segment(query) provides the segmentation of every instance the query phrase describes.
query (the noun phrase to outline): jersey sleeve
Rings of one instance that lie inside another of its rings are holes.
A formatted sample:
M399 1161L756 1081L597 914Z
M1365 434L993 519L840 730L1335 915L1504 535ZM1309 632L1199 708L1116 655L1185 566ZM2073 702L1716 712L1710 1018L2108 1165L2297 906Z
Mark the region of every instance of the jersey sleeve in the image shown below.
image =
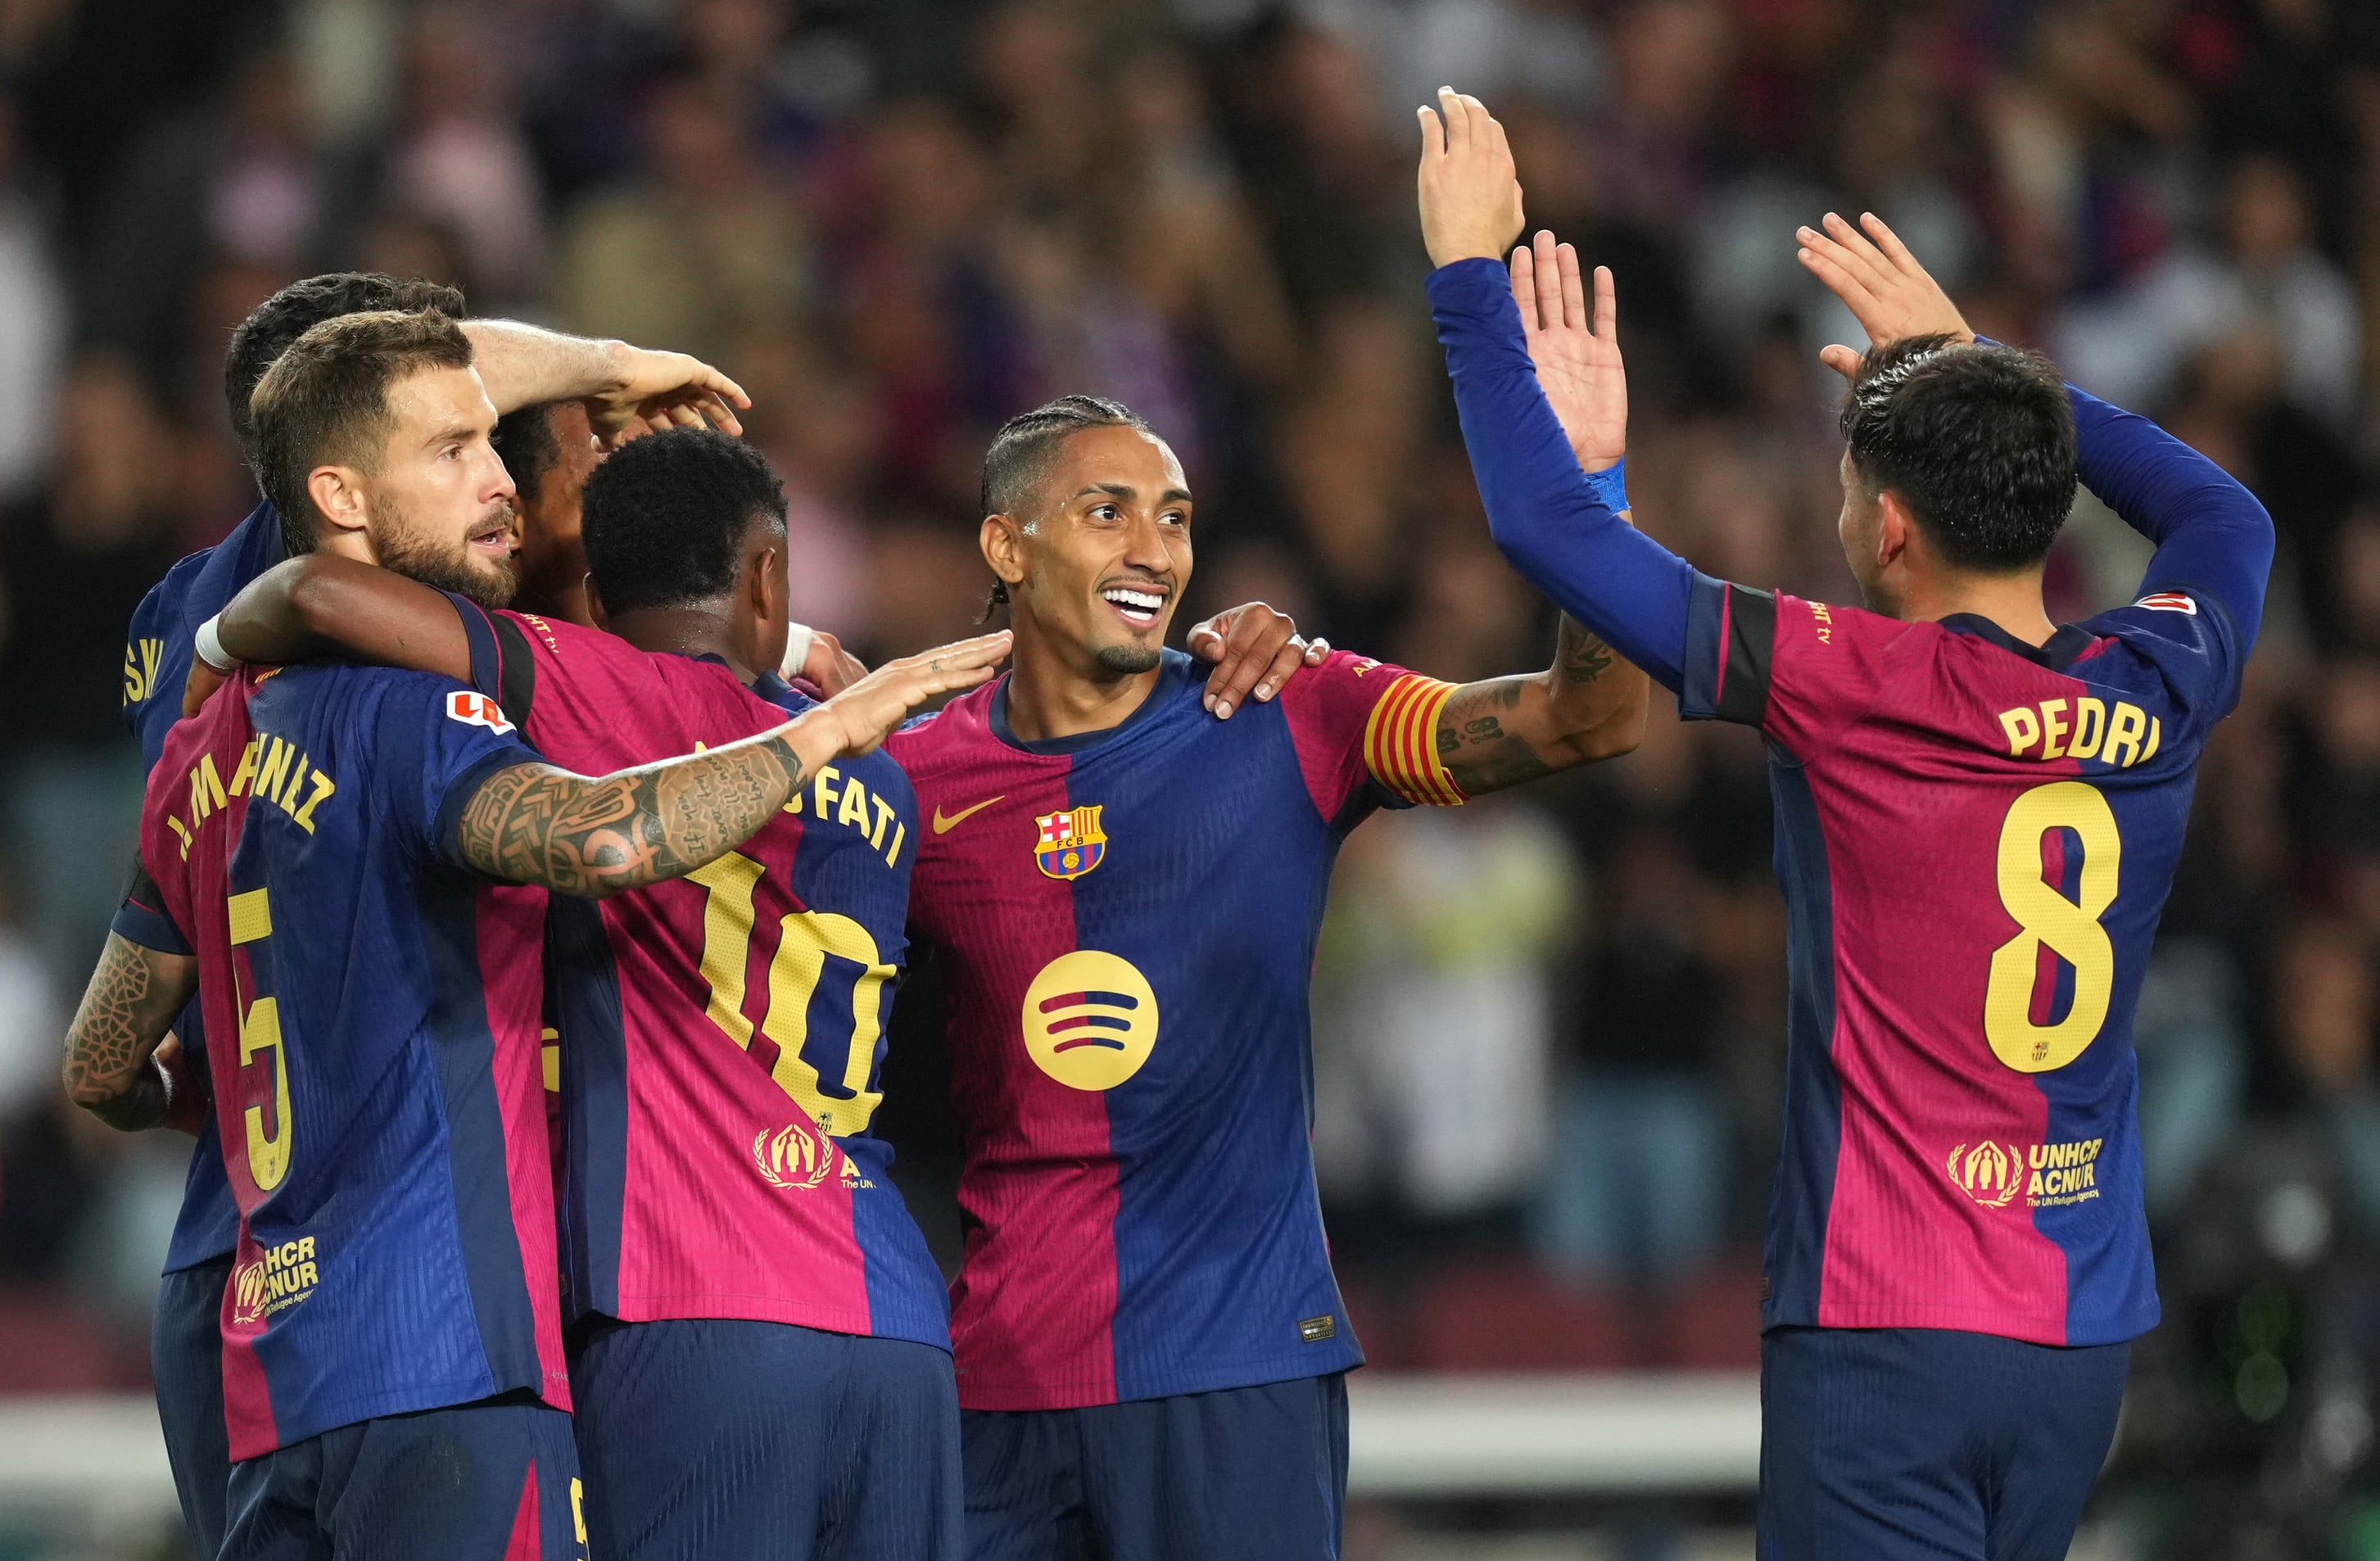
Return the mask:
M1300 670L1284 684L1280 698L1310 794L1320 816L1335 824L1351 824L1351 812L1378 805L1453 805L1467 800L1438 757L1435 737L1439 716L1455 685L1340 650L1318 667Z
M122 902L111 924L111 929L130 942L162 953L188 956L195 952L193 944L175 920L164 893L148 870L144 862L136 855Z
M393 678L370 723L366 769L380 793L375 799L386 818L411 838L420 854L468 870L458 840L462 813L488 779L501 769L540 760L493 696L443 678L408 673Z
M2152 590L2133 604L2095 616L2082 626L2091 634L2116 638L2125 649L2155 669L2173 712L2168 720L2180 731L2205 731L2236 705L2246 652L2243 633L2223 599L2190 587Z
M509 611L492 612L457 593L444 592L463 623L471 651L472 685L480 692L496 700L506 717L518 728L528 728L536 691L536 660L526 631L518 618Z
M1695 575L1693 587L1680 708L1684 719L1726 720L1759 728L1799 759L1814 756L1876 703L1888 674L1886 653L1909 625L1856 609L1840 608Z

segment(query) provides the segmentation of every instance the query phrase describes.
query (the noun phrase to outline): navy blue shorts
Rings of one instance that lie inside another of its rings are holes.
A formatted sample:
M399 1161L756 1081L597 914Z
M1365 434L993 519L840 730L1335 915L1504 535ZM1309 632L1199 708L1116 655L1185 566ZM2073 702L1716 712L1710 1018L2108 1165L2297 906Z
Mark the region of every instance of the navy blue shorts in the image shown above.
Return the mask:
M230 1463L222 1378L221 1304L234 1259L229 1254L162 1276L152 1326L152 1364L161 1424L180 1506L197 1555L211 1558L219 1555L225 1538Z
M587 1561L577 1461L568 1414L516 1394L461 1406L363 1421L232 1466L229 1528L223 1561Z
M963 1416L968 1561L1317 1561L1340 1555L1348 1462L1347 1402L1343 1373L1248 1387L1063 1410L965 1412Z
M2112 1441L2128 1366L2127 1344L2065 1349L1948 1330L1777 1328L1764 1336L1759 1561L2062 1561Z
M674 1320L605 1325L578 1343L571 1367L577 1434L589 1483L588 1519L595 1555L614 1561L959 1561L958 1410L951 1355L934 1346L747 1320Z

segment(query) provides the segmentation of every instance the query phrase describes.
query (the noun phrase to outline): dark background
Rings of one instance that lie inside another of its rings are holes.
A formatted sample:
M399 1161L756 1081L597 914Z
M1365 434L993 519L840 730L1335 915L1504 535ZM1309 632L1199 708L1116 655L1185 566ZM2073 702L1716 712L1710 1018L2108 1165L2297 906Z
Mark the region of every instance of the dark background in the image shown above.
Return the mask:
M75 1121L55 1086L57 1043L129 854L141 774L116 720L126 617L173 558L224 533L253 502L222 414L219 363L229 326L282 282L334 266L424 272L465 285L475 308L705 355L754 393L750 429L794 493L795 612L880 657L962 633L989 582L974 549L976 465L992 427L1054 393L1101 391L1148 415L1183 454L1200 502L1192 613L1260 596L1340 643L1457 680L1543 665L1551 619L1489 548L1427 325L1412 201L1413 105L1442 79L1484 95L1511 127L1532 215L1616 270L1634 404L1630 477L1640 523L1711 572L1840 601L1832 387L1814 349L1857 333L1792 261L1791 228L1830 208L1883 212L1991 334L2044 347L2091 389L2157 416L2255 488L2280 525L2282 561L2242 707L2216 733L2141 1018L2143 1127L2168 1320L2146 1342L2099 1519L2143 1556L2380 1556L2372 1413L2380 1344L2380 1098L2373 1065L2380 916L2380 510L2369 329L2380 294L2380 6L2342 0L1355 0L973 5L928 0L0 1L0 1387L132 1388L182 1152ZM1784 965L1759 749L1746 732L1682 727L1661 701L1637 756L1451 816L1387 817L1357 832L1343 859L1317 986L1318 1154L1341 1268L1377 1364L1432 1371L1746 1367L1779 1087ZM903 991L882 1117L922 1222L954 1252L953 1144L929 967ZM2053 611L2075 618L2131 596L2143 550L2086 500L2052 566ZM1397 1554L1394 1524L1357 1524L1358 1553Z

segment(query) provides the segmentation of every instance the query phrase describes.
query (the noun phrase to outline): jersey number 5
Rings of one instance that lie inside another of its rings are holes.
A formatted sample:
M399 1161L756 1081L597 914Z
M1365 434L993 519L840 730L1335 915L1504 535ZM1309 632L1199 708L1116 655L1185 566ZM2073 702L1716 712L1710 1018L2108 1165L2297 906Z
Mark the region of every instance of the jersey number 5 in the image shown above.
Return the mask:
M244 1114L247 1157L249 1178L260 1192L271 1192L285 1179L290 1164L292 1131L289 1083L285 1046L275 997L259 995L251 1004L238 977L240 962L235 959L232 966L236 1002L240 1011L239 1065L243 1074L261 1052L271 1052L273 1073L273 1130L268 1133L261 1105L248 1105ZM229 896L229 943L235 948L260 943L271 936L272 925L266 889L261 888ZM252 973L257 953L251 951L248 966Z
M836 914L808 911L787 914L781 921L779 945L770 963L768 1006L759 1031L778 1047L771 1076L821 1130L833 1137L864 1131L882 1096L871 1076L881 1026L881 990L895 970L882 962L873 938L861 923ZM748 1053L752 1049L754 1026L743 1011L750 946L755 933L754 890L765 872L761 863L739 853L731 853L686 877L707 889L701 974L710 989L709 1018ZM837 987L852 1020L835 1094L827 1093L819 1069L806 1058L810 1015L831 965L854 968L848 987Z
M1996 1056L2008 1067L2022 1072L2045 1072L2068 1066L2096 1039L2110 1006L2115 967L2114 947L2100 919L2118 897L2121 844L2117 821L2102 793L2083 781L2065 780L2037 786L2018 795L2006 817L1998 845L1998 884L2004 907L2022 930L1993 952L1985 1006L1985 1035ZM2073 971L2071 1001L2063 1019L2037 1024L2033 1018L2045 946ZM2053 830L2070 831L2081 846L2077 900L2070 900L2044 878L2043 840Z

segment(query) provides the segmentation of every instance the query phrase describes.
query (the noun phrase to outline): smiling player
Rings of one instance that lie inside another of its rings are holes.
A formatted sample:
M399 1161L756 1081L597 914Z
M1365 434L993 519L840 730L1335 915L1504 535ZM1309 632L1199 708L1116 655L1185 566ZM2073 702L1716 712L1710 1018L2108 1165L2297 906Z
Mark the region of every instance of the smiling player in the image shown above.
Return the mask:
M953 1296L971 1555L981 1561L1095 1555L1113 1561L1337 1554L1345 1478L1344 1372L1362 1361L1328 1262L1308 1144L1308 980L1330 865L1344 834L1380 806L1446 804L1633 748L1644 716L1645 679L1569 620L1547 672L1458 687L1341 652L1225 723L1208 718L1204 670L1163 642L1192 573L1192 500L1180 462L1148 425L1113 402L1072 395L1011 421L985 456L980 546L1014 613L1015 672L888 741L917 790L921 818L911 920L943 952L953 1008L953 1099L965 1138L966 1256Z
M913 864L925 826L899 766L880 752L828 766L755 837L685 882L624 894L598 908L556 902L547 920L563 1119L563 1268L589 1540L598 1554L628 1558L883 1555L926 1561L960 1555L957 1411L941 1279L888 1173L892 1153L873 1131ZM250 661L287 662L324 650L473 679L552 760L598 771L743 738L814 707L775 674L787 641L783 493L763 455L716 432L670 430L610 455L586 482L584 531L590 599L612 633L459 604L385 569L323 556L282 564L233 601L219 631L227 653ZM1224 616L1210 637L1238 652L1247 679L1288 677L1303 652L1280 615L1254 607Z

